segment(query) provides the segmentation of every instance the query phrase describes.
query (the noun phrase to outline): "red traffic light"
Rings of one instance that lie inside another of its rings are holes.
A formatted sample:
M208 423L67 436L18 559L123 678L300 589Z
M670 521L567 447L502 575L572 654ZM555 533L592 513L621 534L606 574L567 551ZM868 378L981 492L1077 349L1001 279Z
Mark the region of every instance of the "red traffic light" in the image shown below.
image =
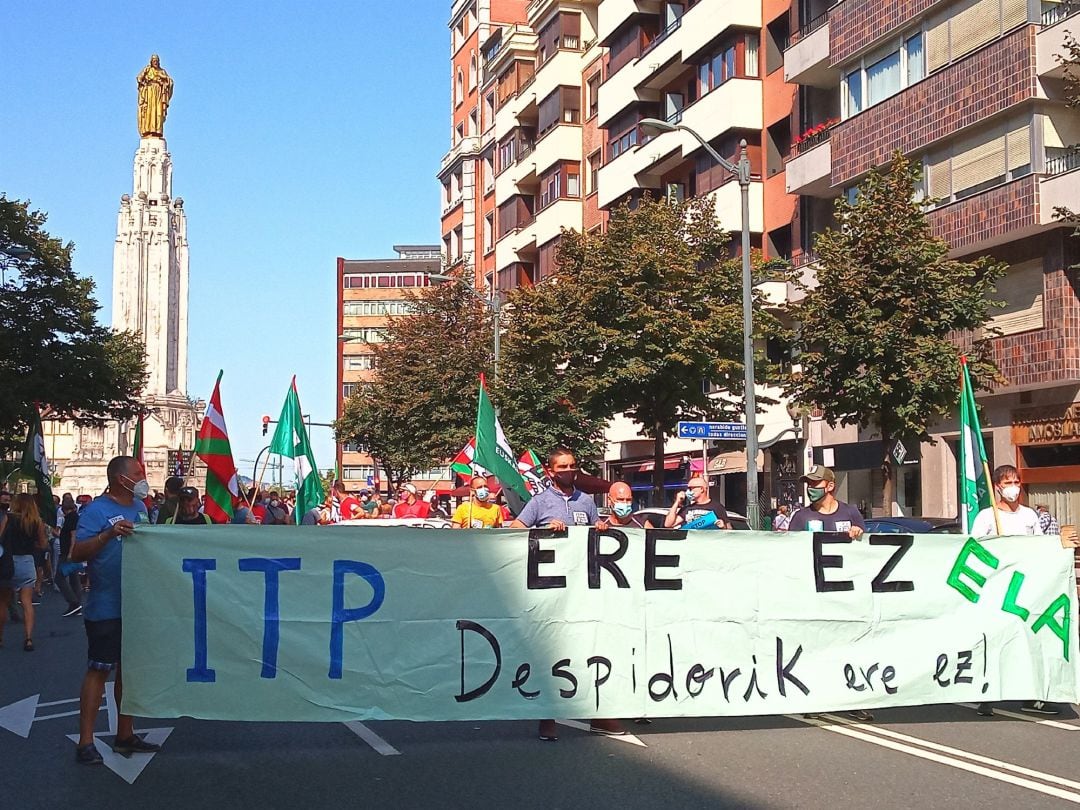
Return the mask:
M263 425L268 425L270 421L270 417L267 415L263 415L262 417L262 421Z

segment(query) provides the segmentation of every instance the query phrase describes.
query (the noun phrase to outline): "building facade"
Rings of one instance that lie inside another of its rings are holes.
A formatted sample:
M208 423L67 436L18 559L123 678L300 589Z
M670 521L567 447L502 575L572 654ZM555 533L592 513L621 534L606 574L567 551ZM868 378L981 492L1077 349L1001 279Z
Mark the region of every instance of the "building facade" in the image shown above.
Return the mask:
M430 274L440 272L440 245L394 245L397 258L354 260L339 257L336 262L337 278L337 418L341 417L345 401L360 386L371 380L375 373L373 345L383 341L383 330L391 318L406 316L410 313L409 293L430 284ZM376 461L361 447L350 444L337 444L337 466L348 491L380 488L380 473ZM422 480L438 480L445 471L436 469L416 482L419 487Z
M993 356L1007 382L979 397L990 464L1012 463L1020 467L1030 503L1047 503L1063 523L1080 519L1080 442L1070 422L1080 391L1080 307L1075 288L1080 245L1055 215L1055 206L1080 207L1080 158L1067 147L1080 142L1080 112L1066 108L1061 63L1065 30L1078 21L1076 4L1014 0L912 0L894 4L846 0L838 4L810 2L793 9L793 26L784 58L786 78L797 85L799 133L787 161L787 190L800 196L795 252L798 262L813 268L812 234L831 224L832 199L850 192L872 167L884 165L897 149L922 165L925 196L935 200L929 215L934 233L947 241L955 258L967 259L989 255L1009 266L996 291L1007 308L995 312L990 325L1002 334L992 341ZM845 498L877 512L956 516L956 420L932 427L933 445L883 448L873 435L812 424L813 460L836 466ZM881 504L879 462L886 448L902 463L895 505Z
M1019 0L905 0L894 5L873 0L763 0L738 4L714 0L532 0L501 20L488 15L477 39L480 53L475 183L453 179L461 144L456 134L439 177L444 183L443 250L452 266L471 260L477 283L499 292L541 281L553 272L560 227L589 231L604 227L608 210L642 196L709 196L723 225L737 232L741 223L738 183L685 130L655 134L639 126L646 117L689 127L733 163L745 139L752 168L750 223L752 245L768 257L786 258L813 278L815 235L833 224L833 203L899 150L922 163L933 228L959 259L991 254L1011 267L997 291L1008 307L994 316L994 354L1008 383L981 398L994 459L1020 465L1032 495L1071 521L1080 519L1080 443L1071 420L1080 392L1080 308L1070 267L1078 262L1077 244L1053 213L1058 205L1080 210L1080 159L1067 147L1080 142L1080 112L1066 108L1059 60L1076 4ZM900 470L895 504L881 504L880 439L853 429L833 429L817 415L792 412L777 391L764 388L758 394L778 401L758 416L764 508L799 497L798 472L810 463L826 463L838 469L841 497L871 512L955 516L955 423L933 427L934 445L889 448ZM745 507L745 456L736 448L670 440L666 462L673 487L690 471L707 470L729 505ZM610 424L604 472L633 481L652 477L651 444L633 423L619 417ZM475 1L454 3L454 42L458 15L484 14ZM795 291L769 283L768 299L780 307ZM458 225L458 198L463 215L471 198L472 225Z

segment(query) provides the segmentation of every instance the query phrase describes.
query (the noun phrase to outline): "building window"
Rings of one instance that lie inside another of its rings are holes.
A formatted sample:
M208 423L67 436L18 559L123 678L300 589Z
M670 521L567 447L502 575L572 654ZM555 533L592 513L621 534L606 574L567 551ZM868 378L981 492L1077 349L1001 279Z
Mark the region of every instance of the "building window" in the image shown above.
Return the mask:
M538 110L537 139L541 138L553 128L561 123L580 124L580 87L558 87L539 103Z
M591 194L596 193L598 182L598 172L601 165L601 151L597 150L587 157L587 182L586 193Z
M484 241L484 250L486 254L494 248L495 213L486 214L484 221L483 237Z
M925 77L924 34L920 32L903 40L896 40L889 46L861 60L859 64L847 72L842 81L842 116L846 119L894 95Z
M497 171L501 173L511 166L515 160L515 138L512 136L499 144L498 153L498 167Z
M568 197L575 198L580 197L580 175L576 169L567 171L567 184L566 193Z
M642 117L636 112L632 110L619 116L610 123L607 131L608 135L609 162L639 143L639 132L638 123Z
M464 99L463 76L463 71L459 68L456 75L455 90L455 106L460 105Z
M370 288L425 287L429 285L430 280L427 273L404 273L390 274L369 273L365 274L351 274L344 276L343 285L344 289Z
M483 118L483 122L484 130L491 127L494 123L495 109L495 94L492 92L485 95L484 99Z
M357 387L355 383L344 383L342 386L342 398L347 399L352 396L355 392Z
M372 327L359 327L355 328L347 328L343 329L343 334L346 341L354 343L380 343L384 341L383 329Z
M556 169L542 184L540 208L543 208L549 205L560 197L561 179L561 172Z
M477 59L476 52L472 51L470 55L469 72L469 90L475 90L477 83Z
M413 304L407 301L363 300L357 301L347 301L343 303L343 317L374 317L408 315L413 313Z
M375 469L373 465L351 465L349 466L343 466L342 471L343 480L350 481L366 481L370 478L374 479L375 473Z
M375 367L375 359L373 355L345 355L343 364L345 371L356 371L373 370Z
M601 73L598 71L587 79L588 113L589 118L596 116L598 112L598 101L599 89L601 81Z
M725 41L704 61L698 65L697 98L701 97L733 78L757 77L757 69L759 41L758 34L748 33Z
M467 134L471 137L479 134L478 108L474 107L471 111L469 117L469 125Z
M1005 124L998 124L971 136L955 141L940 151L931 153L926 157L924 174L927 193L938 205L965 198L1031 173L1032 169L1032 150L1031 121L1025 117Z

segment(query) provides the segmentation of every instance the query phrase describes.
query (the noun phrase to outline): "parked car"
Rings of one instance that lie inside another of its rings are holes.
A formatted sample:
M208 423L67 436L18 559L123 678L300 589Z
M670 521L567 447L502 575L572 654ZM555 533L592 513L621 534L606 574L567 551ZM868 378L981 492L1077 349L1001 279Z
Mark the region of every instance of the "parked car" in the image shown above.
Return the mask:
M947 533L959 531L959 527L955 520L946 518L898 517L888 517L870 518L865 521L867 533L903 533L910 534ZM955 525L956 529L940 529L938 527Z
M642 523L646 520L650 520L654 527L663 527L664 519L669 509L661 507L647 507L633 512L633 516L637 521ZM731 525L733 530L749 530L749 524L745 516L739 514L734 512L728 511L728 520Z

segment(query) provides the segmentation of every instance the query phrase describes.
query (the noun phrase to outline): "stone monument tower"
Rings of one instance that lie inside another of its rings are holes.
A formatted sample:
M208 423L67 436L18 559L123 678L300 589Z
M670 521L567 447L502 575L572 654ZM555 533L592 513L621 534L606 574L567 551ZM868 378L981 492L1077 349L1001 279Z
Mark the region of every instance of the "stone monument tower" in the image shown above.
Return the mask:
M112 328L140 333L145 345L149 378L142 397L144 408L144 459L151 487L158 490L175 469L169 465L169 451L191 450L205 404L187 397L188 326L188 247L186 218L182 199L172 195L172 160L162 133L173 91L173 82L155 54L137 77L138 95L137 117L140 141L134 160L132 193L121 196L114 250ZM73 458L64 466L62 486L72 491L97 492L106 485L104 466L115 453L132 453L133 423L77 430ZM187 469L183 470L191 482L198 486Z

